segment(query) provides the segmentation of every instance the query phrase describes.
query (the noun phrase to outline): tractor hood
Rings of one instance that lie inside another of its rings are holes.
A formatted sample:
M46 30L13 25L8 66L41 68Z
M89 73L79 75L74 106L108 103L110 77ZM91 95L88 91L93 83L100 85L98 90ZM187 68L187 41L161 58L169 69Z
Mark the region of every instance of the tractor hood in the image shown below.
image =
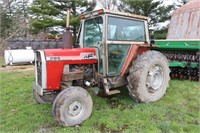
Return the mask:
M92 64L96 64L97 62L96 49L94 48L76 48L72 49L71 48L67 49L49 49L44 50L45 60L44 66L47 68L43 70L46 71L46 75L47 87L48 90L59 90L61 81L62 81L62 75L64 68L65 65L75 65Z
M97 60L96 52L95 48L75 48L73 49L49 49L44 50L46 58L46 61L78 61L78 60L82 62L82 61L87 60ZM69 64L71 64L70 62Z

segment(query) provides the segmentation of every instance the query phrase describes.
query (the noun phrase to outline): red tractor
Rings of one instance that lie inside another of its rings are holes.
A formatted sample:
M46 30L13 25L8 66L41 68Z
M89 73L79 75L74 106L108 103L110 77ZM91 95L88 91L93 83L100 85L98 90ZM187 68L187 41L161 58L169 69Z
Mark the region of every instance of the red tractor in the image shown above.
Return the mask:
M39 103L53 103L53 114L57 122L64 127L69 126L73 126L81 123L85 120L89 118L92 112L93 103L90 95L87 90L83 89L87 86L93 86L97 85L101 88L103 88L106 95L110 95L120 93L120 91L114 88L127 86L130 95L135 101L142 102L151 102L159 100L165 93L170 79L169 75L170 71L168 66L168 62L165 56L159 52L150 50L155 46L150 45L147 17L136 15L105 10L98 10L81 15L81 23L77 42L81 48L67 48L59 49L37 50L35 56L35 67L36 81L33 85L33 92L36 99Z

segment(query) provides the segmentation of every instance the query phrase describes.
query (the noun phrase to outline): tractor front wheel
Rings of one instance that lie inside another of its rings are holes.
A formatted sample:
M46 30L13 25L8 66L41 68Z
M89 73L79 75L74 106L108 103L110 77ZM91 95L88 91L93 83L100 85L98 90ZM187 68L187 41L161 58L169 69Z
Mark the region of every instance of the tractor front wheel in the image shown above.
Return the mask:
M128 83L128 87L127 85L130 94L133 99L139 102L151 102L159 100L165 93L168 86L168 83L170 79L169 75L170 71L166 57L161 53L157 51L148 51L137 57L137 59L133 61L132 66L129 70L129 76L127 77Z
M92 112L92 108L93 104L92 99L90 95L86 90L81 87L75 86L71 86L65 89L66 90L61 91L54 101L53 108L53 113L56 120L61 126L65 127L72 126L80 124L85 120L89 118Z

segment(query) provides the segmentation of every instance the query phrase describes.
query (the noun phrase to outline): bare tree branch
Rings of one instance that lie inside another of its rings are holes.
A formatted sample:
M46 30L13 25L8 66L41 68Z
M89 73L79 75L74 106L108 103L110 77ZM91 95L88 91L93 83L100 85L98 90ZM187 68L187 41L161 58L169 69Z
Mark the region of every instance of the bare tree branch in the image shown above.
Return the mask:
M19 28L8 37L2 41L0 45L2 45L8 40L17 34L20 30Z
M112 10L116 10L117 8L116 7L117 5L117 1L115 0L98 0L100 4L101 4L104 9Z

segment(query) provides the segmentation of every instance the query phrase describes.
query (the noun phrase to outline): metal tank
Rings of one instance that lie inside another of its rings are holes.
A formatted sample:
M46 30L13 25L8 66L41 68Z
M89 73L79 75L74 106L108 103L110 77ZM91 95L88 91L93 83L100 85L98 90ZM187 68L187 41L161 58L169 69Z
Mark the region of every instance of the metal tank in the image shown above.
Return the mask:
M187 3L175 11L174 12L172 16L168 31L167 39L200 39L200 0L191 0L191 1Z
M34 59L34 51L32 49L28 48L29 49L25 49L9 50L5 50L4 55L6 65L10 65L24 63L33 63Z

